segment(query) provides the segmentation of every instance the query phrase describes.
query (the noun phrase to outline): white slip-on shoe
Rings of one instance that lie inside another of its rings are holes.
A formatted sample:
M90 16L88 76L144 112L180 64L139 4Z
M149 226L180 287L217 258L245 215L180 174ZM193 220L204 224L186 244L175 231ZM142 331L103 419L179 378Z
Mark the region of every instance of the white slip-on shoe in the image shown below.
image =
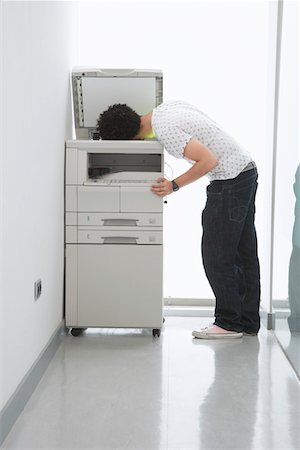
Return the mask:
M192 332L192 336L196 338L203 339L235 339L242 338L243 336L243 332L239 332L224 330L224 332L216 332L216 326L212 324L210 326L203 328L198 331L196 330Z

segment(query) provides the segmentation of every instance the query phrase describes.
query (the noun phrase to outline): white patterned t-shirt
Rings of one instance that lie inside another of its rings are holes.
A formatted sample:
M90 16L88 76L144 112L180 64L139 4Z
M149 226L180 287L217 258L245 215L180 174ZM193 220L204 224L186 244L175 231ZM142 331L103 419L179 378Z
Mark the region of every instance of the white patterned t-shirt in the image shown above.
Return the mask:
M235 178L252 160L251 155L245 150L230 136L224 131L211 119L196 107L183 101L168 101L163 103L154 109L152 115L152 128L158 140L164 145L167 152L177 158L185 158L183 153L186 146L191 138L195 138L208 148L218 159L218 163L216 167L206 174L210 180L219 180ZM193 165L194 161L186 159Z

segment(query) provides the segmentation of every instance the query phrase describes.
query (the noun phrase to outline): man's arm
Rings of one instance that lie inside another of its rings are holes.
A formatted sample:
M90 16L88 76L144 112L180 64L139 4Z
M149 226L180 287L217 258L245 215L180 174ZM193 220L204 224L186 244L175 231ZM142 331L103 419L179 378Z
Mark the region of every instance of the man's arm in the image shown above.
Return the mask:
M203 176L217 166L218 162L217 158L214 155L209 149L196 139L192 138L185 147L184 152L184 156L188 159L195 161L194 165L187 171L175 179L176 183L180 188L195 181ZM164 178L160 178L156 181L160 184L152 186L152 191L156 194L160 196L164 196L169 194L173 192L172 183Z

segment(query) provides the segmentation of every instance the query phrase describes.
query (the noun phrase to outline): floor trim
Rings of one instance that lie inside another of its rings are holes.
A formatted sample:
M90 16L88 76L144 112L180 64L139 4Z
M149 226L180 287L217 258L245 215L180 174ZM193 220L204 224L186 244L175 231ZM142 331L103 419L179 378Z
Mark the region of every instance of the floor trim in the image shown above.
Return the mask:
M14 393L0 412L0 446L7 436L35 389L42 377L61 342L63 337L66 333L65 324L64 319L54 333L46 346L38 358L22 380Z

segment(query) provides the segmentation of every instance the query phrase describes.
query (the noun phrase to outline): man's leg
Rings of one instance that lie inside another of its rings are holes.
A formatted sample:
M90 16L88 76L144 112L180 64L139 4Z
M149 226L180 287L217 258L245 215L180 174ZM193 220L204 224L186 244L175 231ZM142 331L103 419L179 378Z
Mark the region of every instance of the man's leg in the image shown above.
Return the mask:
M237 274L240 269L237 264L239 257L238 249L254 190L255 173L242 173L235 180L213 183L208 187L208 197L206 206L203 212L203 228L202 251L203 262L206 274L214 293L216 297L215 324L227 330L243 331L242 314L242 302L245 292L241 284L242 277Z
M242 317L241 319L244 331L248 333L257 333L260 327L260 318L259 314L260 298L260 269L257 251L257 237L254 223L255 211L255 199L257 184L256 182L247 216L241 237L238 249L242 262L243 273L245 285L245 294L242 303Z

